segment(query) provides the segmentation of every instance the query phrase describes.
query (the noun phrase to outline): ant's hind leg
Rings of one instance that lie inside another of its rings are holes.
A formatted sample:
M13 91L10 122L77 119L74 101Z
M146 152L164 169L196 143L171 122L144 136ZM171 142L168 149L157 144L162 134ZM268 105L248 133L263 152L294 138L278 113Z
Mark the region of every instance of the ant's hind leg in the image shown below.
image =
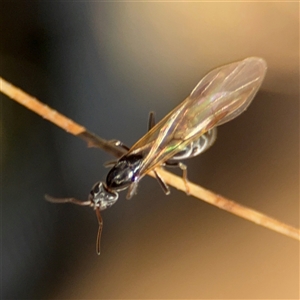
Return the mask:
M182 173L182 178L184 182L186 190L186 194L189 195L190 193L190 189L188 183L187 170L187 166L184 164L180 162L171 162L167 161L165 164L165 166L170 167L178 167L182 170L183 174Z
M178 166L183 172L183 179L185 186L186 190L186 194L189 195L190 193L190 189L188 183L187 170L187 166L184 164L180 162L179 161Z

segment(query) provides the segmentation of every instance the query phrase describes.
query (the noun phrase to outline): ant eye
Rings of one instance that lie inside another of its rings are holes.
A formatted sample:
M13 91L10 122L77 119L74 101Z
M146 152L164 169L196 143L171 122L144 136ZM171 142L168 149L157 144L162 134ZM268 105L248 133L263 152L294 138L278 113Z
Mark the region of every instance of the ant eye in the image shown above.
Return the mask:
M95 194L99 193L100 189L99 188L99 183L96 183L91 192L91 194Z
M94 193L98 193L100 190L99 191L99 186L97 185L93 190Z

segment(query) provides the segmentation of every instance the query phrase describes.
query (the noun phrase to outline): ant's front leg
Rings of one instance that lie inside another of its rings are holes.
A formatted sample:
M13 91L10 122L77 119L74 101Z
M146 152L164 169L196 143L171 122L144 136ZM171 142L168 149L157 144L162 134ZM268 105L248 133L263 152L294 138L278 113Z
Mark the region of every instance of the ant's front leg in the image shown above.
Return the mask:
M107 141L114 146L115 146L119 147L123 149L127 152L131 149L120 141L115 139L112 140ZM104 163L104 167L107 168L114 166L117 162L117 160L112 160Z
M115 139L111 140L108 141L108 142L113 145L119 147L120 147L126 150L127 151L131 150L130 149L130 148L120 141Z

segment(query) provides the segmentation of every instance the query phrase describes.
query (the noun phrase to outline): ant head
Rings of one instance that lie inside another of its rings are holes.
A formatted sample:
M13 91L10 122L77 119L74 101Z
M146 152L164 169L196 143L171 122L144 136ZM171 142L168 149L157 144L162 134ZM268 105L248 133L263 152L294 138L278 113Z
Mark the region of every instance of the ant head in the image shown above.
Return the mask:
M95 184L92 189L89 195L89 200L92 204L93 202L94 207L99 207L101 211L113 205L118 199L118 193L114 191L109 190L105 184L105 183L100 181Z

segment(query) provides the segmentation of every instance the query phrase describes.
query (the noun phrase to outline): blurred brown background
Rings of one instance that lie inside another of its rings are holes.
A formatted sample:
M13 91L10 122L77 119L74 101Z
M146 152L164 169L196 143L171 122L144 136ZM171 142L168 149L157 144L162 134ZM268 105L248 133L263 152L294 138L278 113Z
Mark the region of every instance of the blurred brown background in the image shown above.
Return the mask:
M299 3L112 3L90 2L1 2L0 12L1 28L1 76L105 138L117 138L130 145L145 133L149 110L155 110L159 119L185 98L204 75L214 67L251 56L262 56L268 63L267 76L260 91L246 113L219 129L217 142L208 152L188 162L190 180L216 192L299 228ZM62 197L72 196L85 200L94 182L105 179L106 171L102 163L113 158L97 149L90 149L82 142L1 95L2 200L2 299L101 299L122 298L291 299L299 299L299 242L253 224L172 189L171 195L166 197L153 179L145 178L140 185L138 195L129 201L125 200L125 193L121 193L119 202L103 213L104 225L101 257L95 254L97 223L93 210L69 205L53 205L44 201L44 193Z

